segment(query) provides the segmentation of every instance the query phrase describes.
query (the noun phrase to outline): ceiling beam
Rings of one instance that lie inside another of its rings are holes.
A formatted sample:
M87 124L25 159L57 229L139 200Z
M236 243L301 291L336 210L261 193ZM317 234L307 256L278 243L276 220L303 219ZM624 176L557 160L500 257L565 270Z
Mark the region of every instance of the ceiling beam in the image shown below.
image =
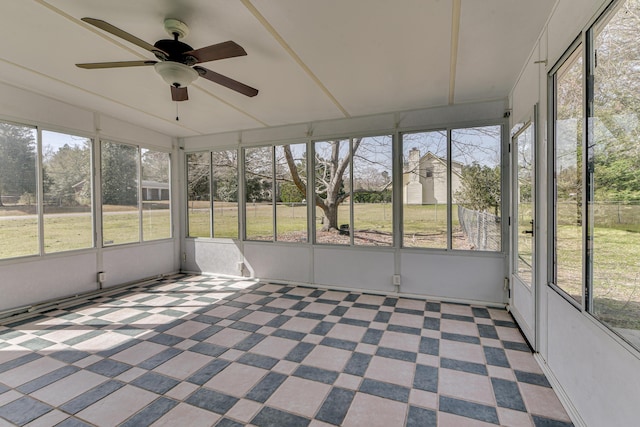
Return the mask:
M241 0L243 4L275 39L281 46L304 71L318 86L340 111L347 118L351 117L347 111L332 94L328 89L313 72L302 60L284 39L250 1L251 0Z
M461 0L453 0L452 5L452 17L451 36L450 59L449 95L449 105L453 105L455 96L455 87L457 63L458 47L459 41L461 6Z

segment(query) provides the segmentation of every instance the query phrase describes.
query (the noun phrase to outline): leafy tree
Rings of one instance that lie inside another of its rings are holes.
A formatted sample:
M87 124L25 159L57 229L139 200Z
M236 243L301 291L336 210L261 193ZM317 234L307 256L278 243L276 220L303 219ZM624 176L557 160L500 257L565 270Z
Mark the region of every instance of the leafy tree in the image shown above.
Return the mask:
M0 123L0 206L3 206L2 199L2 195L20 196L26 193L35 194L36 190L36 149L35 130L31 128L13 125L6 123Z
M102 192L103 204L120 205L137 205L138 201L137 182L137 169L138 151L136 147L117 143L105 142L102 146Z
M300 203L305 197L300 191L293 183L289 182L282 182L279 188L280 196L280 200L285 203Z
M85 204L90 203L91 197L91 189L90 160L91 152L88 140L82 144L71 146L67 144L64 145L54 152L44 153L43 165L43 169L45 176L45 194L54 198L60 206L72 206L78 204ZM75 190L77 185L81 185L79 191Z
M495 215L499 215L499 210L501 199L500 167L498 166L492 168L488 166L479 164L475 162L470 165L463 166L461 177L461 189L456 192L455 196L459 204L469 209L480 211L488 211L492 209Z

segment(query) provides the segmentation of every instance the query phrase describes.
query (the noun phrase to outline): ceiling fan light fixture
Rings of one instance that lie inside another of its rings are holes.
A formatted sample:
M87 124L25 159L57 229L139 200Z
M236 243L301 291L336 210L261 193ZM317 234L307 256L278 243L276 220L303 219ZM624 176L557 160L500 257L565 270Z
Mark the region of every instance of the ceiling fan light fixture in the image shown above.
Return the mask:
M163 79L169 85L176 87L186 87L194 81L199 75L197 71L186 65L172 61L166 61L164 62L159 62L154 65L156 71Z

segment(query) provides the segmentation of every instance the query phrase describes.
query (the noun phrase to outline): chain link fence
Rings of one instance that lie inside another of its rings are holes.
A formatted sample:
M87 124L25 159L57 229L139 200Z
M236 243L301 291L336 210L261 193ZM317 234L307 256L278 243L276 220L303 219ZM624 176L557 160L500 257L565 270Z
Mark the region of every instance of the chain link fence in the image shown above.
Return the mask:
M465 208L458 204L458 216L460 227L473 250L500 251L501 247L501 222L500 217L489 213L485 211L481 212Z

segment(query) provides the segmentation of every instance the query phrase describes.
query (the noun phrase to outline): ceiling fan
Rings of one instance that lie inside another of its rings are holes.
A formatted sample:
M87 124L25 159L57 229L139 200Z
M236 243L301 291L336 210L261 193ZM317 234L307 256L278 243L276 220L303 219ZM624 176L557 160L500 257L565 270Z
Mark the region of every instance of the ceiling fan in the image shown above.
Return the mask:
M247 96L252 97L258 95L258 90L225 76L195 64L217 60L247 55L246 51L233 41L229 41L204 47L199 49L195 49L179 40L187 35L189 31L187 25L177 19L165 19L164 24L165 30L174 38L158 40L154 46L102 20L91 18L82 18L83 21L125 40L153 53L158 60L147 60L75 64L80 68L92 69L149 66L153 65L156 71L171 87L172 101L183 101L188 100L187 86L199 76Z

